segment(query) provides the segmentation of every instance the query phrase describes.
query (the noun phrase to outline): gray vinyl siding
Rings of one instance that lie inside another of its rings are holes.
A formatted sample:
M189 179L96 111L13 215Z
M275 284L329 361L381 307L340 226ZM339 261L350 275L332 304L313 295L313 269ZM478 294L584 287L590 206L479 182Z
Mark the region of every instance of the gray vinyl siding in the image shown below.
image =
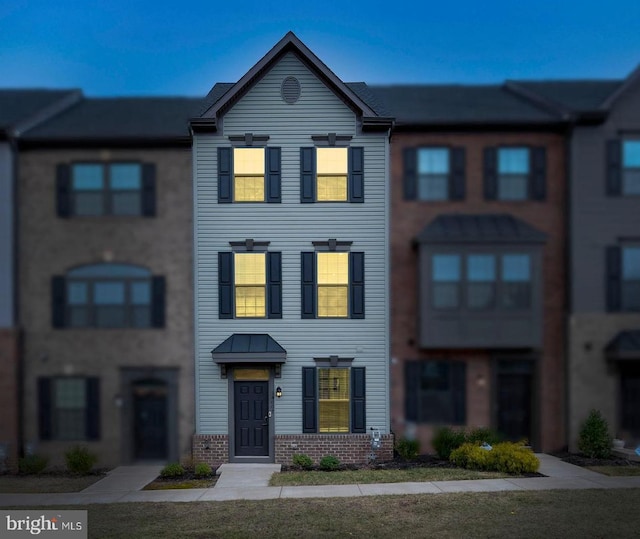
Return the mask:
M357 135L355 114L329 90L292 54L288 54L224 116L224 134L194 136L195 216L196 349L198 432L204 434L227 433L228 381L220 378L220 370L211 357L210 351L233 333L268 333L287 350L287 360L274 384L283 388L283 397L274 401L275 434L302 433L302 366L315 366L313 358L333 355L354 358L353 366L366 366L367 408L367 427L375 426L388 433L388 366L387 229L388 199L385 179L388 168L387 138L385 134ZM247 238L270 242L269 250L282 252L283 319L218 319L218 251L230 251L229 241L241 241ZM331 238L352 241L351 250L365 252L365 319L301 319L301 252L314 250L312 242ZM351 145L365 147L365 204L328 203L300 204L300 147L314 145L311 136L330 132L353 136ZM217 204L217 146L229 147L228 136L247 132L271 136L267 145L281 148L282 170L282 203ZM300 100L295 105L287 105L280 98L280 82L290 74L299 78L302 88Z
M637 139L640 132L640 84L636 84L618 99L605 124L593 127L575 127L571 144L571 225L570 229L572 249L571 258L572 313L606 312L605 248L609 245L615 245L621 237L640 239L640 196L606 196L606 140L626 135Z
M14 158L9 143L0 143L0 328L9 328L14 326L14 286L13 282L14 262L14 216L13 209L14 193L13 189L14 175Z

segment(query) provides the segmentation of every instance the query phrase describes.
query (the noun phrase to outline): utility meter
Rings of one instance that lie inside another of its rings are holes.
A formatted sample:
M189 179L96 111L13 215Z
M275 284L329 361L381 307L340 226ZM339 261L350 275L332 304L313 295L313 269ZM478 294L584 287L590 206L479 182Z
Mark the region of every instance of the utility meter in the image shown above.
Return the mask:
M374 429L376 428L371 427L371 444L372 450L377 450L381 449L382 442L381 439L381 434L379 429Z

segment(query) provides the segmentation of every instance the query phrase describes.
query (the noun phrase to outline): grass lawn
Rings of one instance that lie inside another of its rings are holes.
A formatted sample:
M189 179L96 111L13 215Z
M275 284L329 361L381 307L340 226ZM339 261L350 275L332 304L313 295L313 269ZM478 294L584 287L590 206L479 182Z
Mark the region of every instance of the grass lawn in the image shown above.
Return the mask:
M216 476L210 478L200 479L170 480L165 480L158 478L145 486L143 490L158 490L204 488L210 488L214 486L217 480Z
M406 469L370 469L335 471L330 472L322 471L288 471L274 474L271 479L270 486L330 485L355 484L438 481L449 480L480 479L490 479L508 477L512 477L507 474L496 472L485 472L468 470L460 468L418 467Z
M630 465L628 466L587 466L587 468L595 472L603 474L609 476L640 476L640 466L634 465Z
M460 538L465 537L546 538L637 537L640 529L640 489L594 490L476 493L319 499L282 499L278 500L178 503L140 503L76 506L68 509L88 509L88 537L93 538L216 538L328 538L345 537L362 538L415 537Z
M0 493L54 493L77 492L86 488L104 477L103 475L72 476L56 475L48 475L29 475L25 476L15 475L0 475Z

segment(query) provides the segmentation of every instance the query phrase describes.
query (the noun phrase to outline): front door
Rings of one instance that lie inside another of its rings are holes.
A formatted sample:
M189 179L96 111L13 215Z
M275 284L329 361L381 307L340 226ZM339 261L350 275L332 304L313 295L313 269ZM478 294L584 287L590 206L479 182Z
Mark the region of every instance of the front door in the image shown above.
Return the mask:
M533 430L533 363L529 361L510 361L498 361L497 380L497 403L497 429L507 440L514 441L526 440L532 444Z
M163 460L168 457L167 414L167 393L166 386L161 382L135 384L133 389L134 421L134 455L136 459L146 459Z
M235 455L243 457L269 456L269 430L268 381L234 381L235 414Z

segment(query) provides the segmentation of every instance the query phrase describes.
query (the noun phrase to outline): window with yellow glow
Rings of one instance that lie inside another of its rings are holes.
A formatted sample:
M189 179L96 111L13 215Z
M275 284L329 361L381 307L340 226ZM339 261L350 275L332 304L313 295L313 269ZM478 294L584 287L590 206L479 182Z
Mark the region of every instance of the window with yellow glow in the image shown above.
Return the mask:
M264 180L265 176L265 153L263 148L234 148L233 160L234 176L234 201L241 202L257 202L265 200Z
M317 169L317 201L347 201L347 193L348 157L347 148L317 148L317 161L316 165Z
M243 317L266 317L266 258L264 253L235 253L234 257L235 307L235 316L240 318Z
M336 253L332 252L328 253L317 253L318 280L318 317L348 317L348 312L349 256L349 253Z
M349 368L318 368L318 377L319 399L318 403L319 411L319 432L333 432L338 433L349 432L349 413L350 407L349 372Z

